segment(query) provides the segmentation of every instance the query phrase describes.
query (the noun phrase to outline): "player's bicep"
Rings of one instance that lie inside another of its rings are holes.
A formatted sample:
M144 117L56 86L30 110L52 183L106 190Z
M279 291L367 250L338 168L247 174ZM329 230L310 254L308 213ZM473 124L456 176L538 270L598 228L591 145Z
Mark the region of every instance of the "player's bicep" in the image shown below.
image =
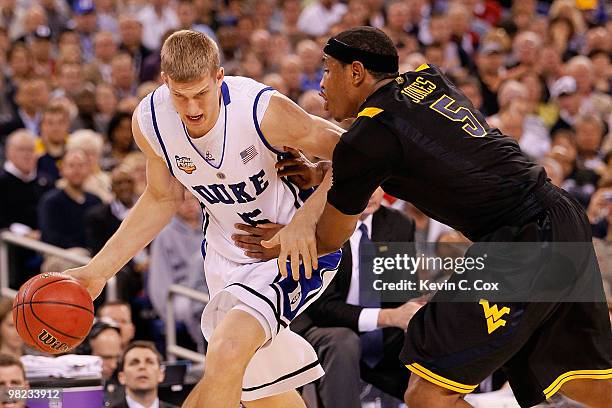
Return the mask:
M330 159L334 148L343 132L341 128L321 118L309 114L288 98L280 94L273 94L261 124L261 129L270 144L277 147L287 146L304 152L309 155L325 159Z

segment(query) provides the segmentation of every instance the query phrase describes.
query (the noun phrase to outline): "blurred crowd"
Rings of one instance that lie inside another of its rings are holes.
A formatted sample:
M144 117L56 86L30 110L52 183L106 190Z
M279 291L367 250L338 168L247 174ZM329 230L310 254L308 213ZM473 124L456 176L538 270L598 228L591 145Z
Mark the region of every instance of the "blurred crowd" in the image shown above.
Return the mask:
M328 118L319 95L322 48L329 36L356 25L370 25L384 30L398 47L401 73L426 63L438 65L486 116L488 123L517 140L523 151L544 166L552 182L567 190L584 206L591 222L601 265L608 280L612 280L612 126L612 36L611 3L601 0L510 1L506 0L148 0L0 0L0 163L3 169L0 179L0 228L87 255L95 254L118 227L146 186L144 159L132 140L131 115L140 100L159 85L160 47L166 37L177 29L192 29L208 34L218 43L226 75L249 76L285 94L310 113ZM206 291L199 251L201 214L197 201L188 199L176 218L152 245L131 261L119 275L119 294L133 313L136 338L153 338L162 331L154 316L162 317L169 284L177 282ZM40 270L62 270L72 265L54 257L43 259L26 250L11 248L11 284L15 288ZM412 207L387 196L387 203L403 210L416 221L416 240L461 240L457 233L437 226ZM176 296L175 305L186 344L195 349L202 346L197 322L203 305Z

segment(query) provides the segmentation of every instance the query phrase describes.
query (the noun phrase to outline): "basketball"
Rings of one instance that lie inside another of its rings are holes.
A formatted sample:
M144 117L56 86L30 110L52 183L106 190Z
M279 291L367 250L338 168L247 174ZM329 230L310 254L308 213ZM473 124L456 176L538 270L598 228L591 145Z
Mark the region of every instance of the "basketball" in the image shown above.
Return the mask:
M75 279L67 275L59 273L43 273L32 278L23 284L13 302L13 320L18 333L27 345L40 351L52 354L64 353L72 349L82 342L88 334L93 322L94 312L92 299L86 289Z

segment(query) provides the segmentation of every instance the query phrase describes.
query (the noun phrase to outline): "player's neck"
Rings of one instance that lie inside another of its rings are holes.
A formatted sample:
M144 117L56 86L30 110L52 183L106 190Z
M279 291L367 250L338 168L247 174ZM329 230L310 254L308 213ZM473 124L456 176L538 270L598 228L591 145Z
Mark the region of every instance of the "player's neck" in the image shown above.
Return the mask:
M358 100L359 102L357 106L356 105L357 110L362 106L369 97L379 89L383 87L395 79L391 78L386 78L378 81L373 81L369 84L363 87L363 89L360 93ZM354 116L357 117L357 111Z

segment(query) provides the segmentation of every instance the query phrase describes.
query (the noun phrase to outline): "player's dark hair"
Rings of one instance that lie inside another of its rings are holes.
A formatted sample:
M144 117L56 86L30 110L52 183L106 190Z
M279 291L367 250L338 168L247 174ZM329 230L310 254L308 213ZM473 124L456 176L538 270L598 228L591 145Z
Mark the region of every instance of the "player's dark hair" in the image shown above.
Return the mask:
M118 371L123 371L126 354L133 349L138 348L143 348L151 350L156 356L158 360L159 365L161 365L163 358L161 354L157 349L154 343L150 341L138 340L129 343L124 350L119 360L118 367Z
M344 43L349 46L360 50L383 55L397 56L397 50L392 40L382 31L372 27L363 26L349 29L338 34L334 38ZM376 72L368 69L368 72L377 80L383 79L389 77L389 73ZM348 65L344 62L340 61L341 64Z

